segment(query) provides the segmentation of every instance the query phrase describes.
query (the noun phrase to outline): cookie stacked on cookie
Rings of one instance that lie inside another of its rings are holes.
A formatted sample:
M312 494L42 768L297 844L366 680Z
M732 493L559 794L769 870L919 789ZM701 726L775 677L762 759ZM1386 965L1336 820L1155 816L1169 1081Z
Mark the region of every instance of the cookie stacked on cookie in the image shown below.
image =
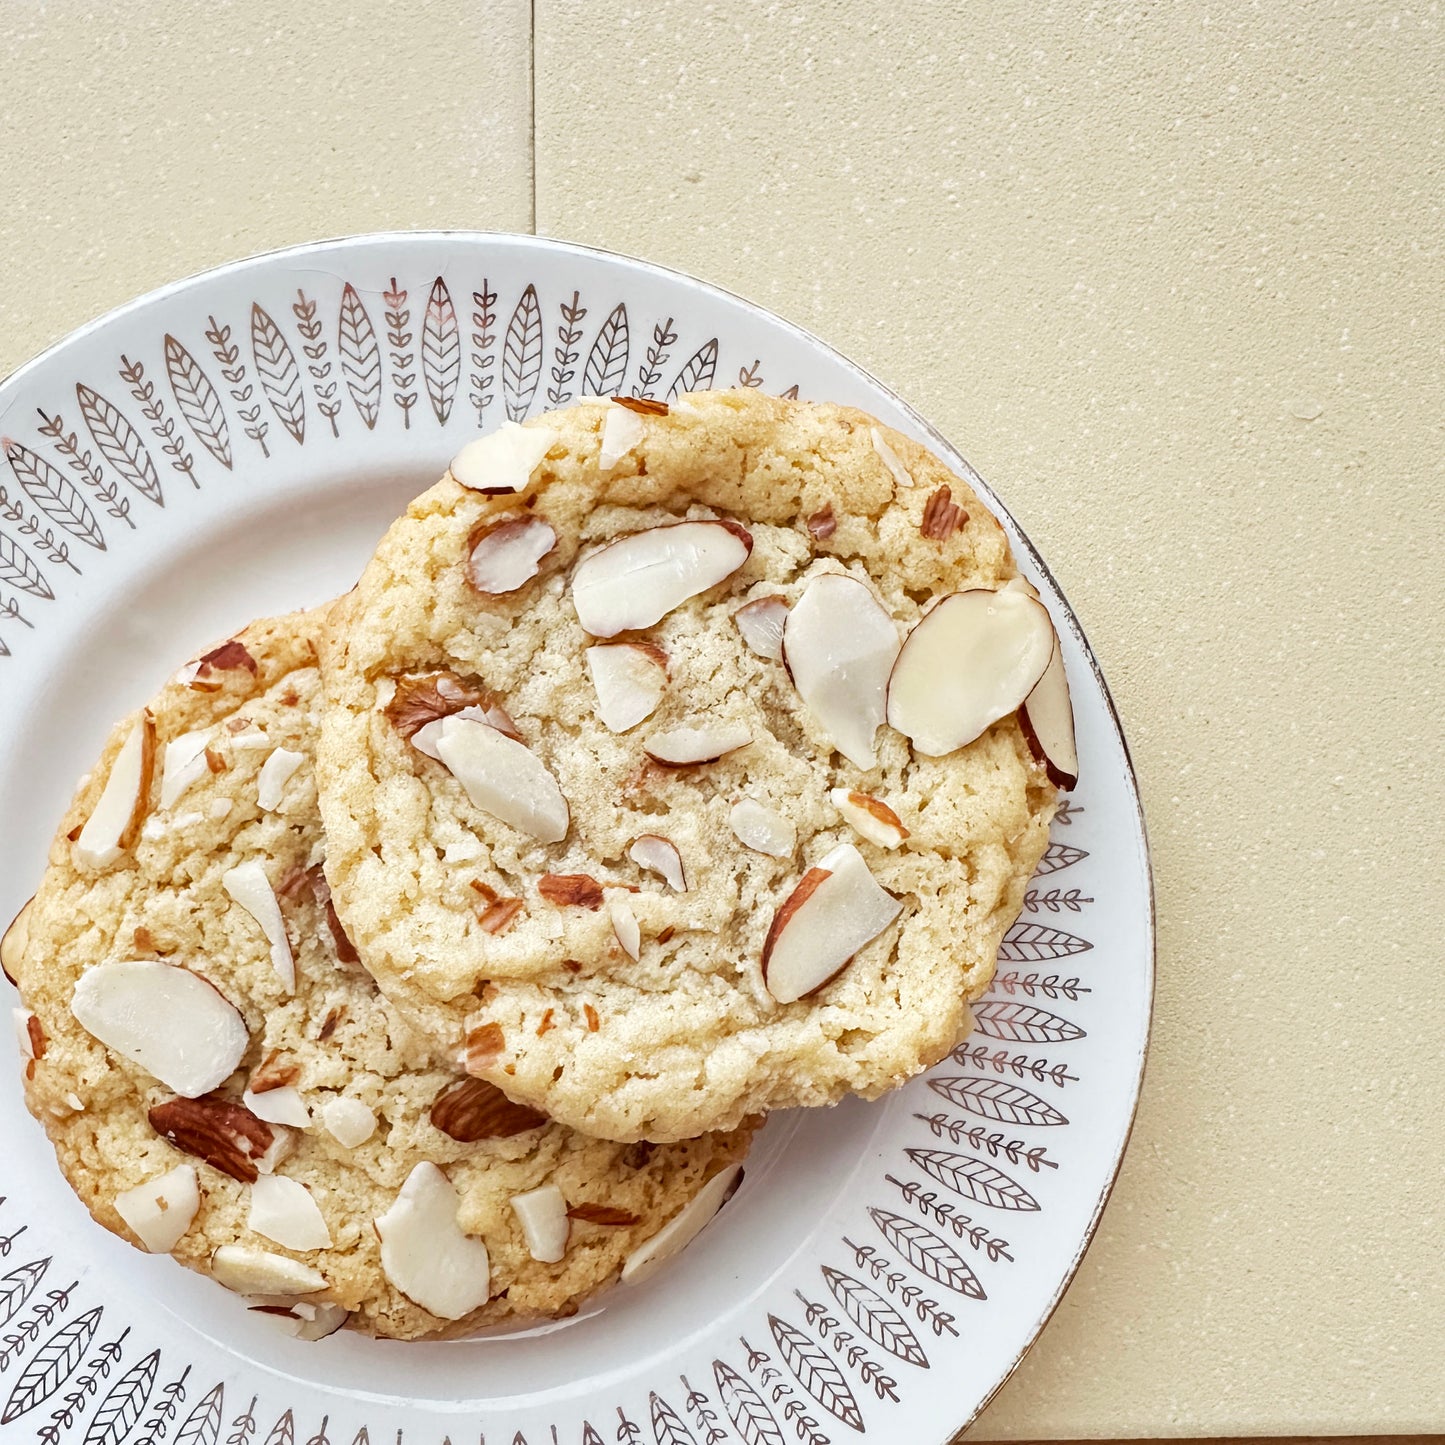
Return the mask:
M62 824L40 892L4 942L5 967L21 988L27 1096L71 1182L101 1224L214 1276L305 1335L351 1324L402 1338L567 1312L602 1285L647 1274L702 1227L731 1191L756 1123L770 1110L882 1095L938 1060L961 1039L1045 842L1055 797L1078 769L1054 629L989 512L935 457L860 413L746 392L650 401L599 398L478 439L387 533L355 591L328 611L257 624L175 677L143 713L122 723Z

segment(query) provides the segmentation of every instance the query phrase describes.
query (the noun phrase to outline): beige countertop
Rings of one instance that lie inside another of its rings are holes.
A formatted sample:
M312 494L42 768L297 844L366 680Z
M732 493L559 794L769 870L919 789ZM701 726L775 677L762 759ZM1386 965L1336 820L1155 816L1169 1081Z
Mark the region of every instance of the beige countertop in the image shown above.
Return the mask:
M1441 941L1440 720L1445 284L1440 206L1445 45L1436 8L1366 4L1081 6L842 1L796 5L535 1L500 3L265 2L194 7L58 2L0 16L8 60L0 116L11 142L0 178L0 368L6 369L100 311L191 270L267 247L362 229L450 226L539 231L650 257L736 289L815 330L894 386L943 427L1007 500L1066 588L1109 676L1136 756L1151 830L1159 896L1159 993L1150 1077L1120 1184L1077 1282L1031 1356L975 1429L978 1438L1445 1430Z

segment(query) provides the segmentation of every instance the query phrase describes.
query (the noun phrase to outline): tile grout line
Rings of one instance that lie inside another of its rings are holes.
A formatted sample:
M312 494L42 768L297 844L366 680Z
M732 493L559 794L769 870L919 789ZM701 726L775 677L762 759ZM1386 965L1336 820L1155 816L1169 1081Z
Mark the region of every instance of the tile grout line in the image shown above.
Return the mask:
M529 0L529 93L530 215L529 226L531 234L537 235L537 180L538 164L536 95L537 81L537 0Z

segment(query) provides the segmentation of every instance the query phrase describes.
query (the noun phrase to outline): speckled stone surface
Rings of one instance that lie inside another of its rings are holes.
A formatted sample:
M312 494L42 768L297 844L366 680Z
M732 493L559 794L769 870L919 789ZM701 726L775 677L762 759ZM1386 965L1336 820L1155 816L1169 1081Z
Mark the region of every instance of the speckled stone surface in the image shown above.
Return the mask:
M0 133L8 137L0 180L0 376L101 312L199 270L278 246L369 230L448 227L526 231L531 221L529 0L428 0L425 5L393 7L377 0L239 0L209 4L54 0L7 6L0 20L5 83L0 88Z
M1062 579L1108 672L1141 770L1159 884L1160 990L1150 1076L1124 1175L1078 1281L1031 1356L973 1433L980 1438L1445 1431L1445 1256L1439 1248L1440 1099L1445 1092L1438 914L1441 639L1437 552L1445 484L1440 433L1445 295L1439 184L1445 41L1434 9L1347 1L1306 6L940 5L921 0L781 7L537 2L537 224L546 233L638 253L728 285L819 331L934 417L1006 498ZM527 227L531 218L527 4L447 0L398 15L380 0L162 9L130 0L103 10L68 1L7 12L0 117L32 144L12 147L0 177L0 366L9 367L105 308L202 266L277 244L390 225Z
M1441 639L1437 548L1442 526L1441 92L1445 47L1434 11L1377 5L1081 7L1029 3L700 7L677 0L580 6L538 0L537 223L545 233L646 255L736 289L809 326L881 376L942 426L1008 501L1070 594L1105 667L1130 734L1148 810L1159 891L1160 987L1152 1067L1124 1176L1078 1281L1032 1355L975 1430L977 1438L1445 1430L1445 1255L1439 1247L1440 1099L1445 1092L1438 914Z

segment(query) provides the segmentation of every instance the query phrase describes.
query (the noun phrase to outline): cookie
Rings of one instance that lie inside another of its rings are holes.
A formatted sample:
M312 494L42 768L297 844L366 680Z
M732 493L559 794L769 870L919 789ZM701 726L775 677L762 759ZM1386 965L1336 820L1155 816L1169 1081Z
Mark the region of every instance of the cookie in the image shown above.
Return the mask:
M566 1315L600 1285L647 1269L716 1207L748 1145L749 1128L658 1148L599 1142L556 1125L459 1070L455 1054L410 1029L362 970L327 898L313 764L319 684L314 647L324 619L310 614L257 624L172 680L143 713L121 722L61 825L39 893L6 939L3 956L26 1005L17 1011L28 1105L49 1133L62 1172L101 1225L251 1295L302 1333L319 1334L342 1323L394 1338L467 1331L517 1318Z
M938 1060L962 1037L1045 842L1060 770L1026 733L1018 708L1030 696L1040 732L1063 755L1069 705L1040 683L1057 647L1047 613L1017 575L1002 528L962 481L922 448L849 409L726 391L660 402L590 401L475 441L388 532L354 593L342 602L322 657L327 696L318 769L335 906L382 991L424 1030L467 1042L470 1071L574 1128L604 1138L674 1140L776 1108L879 1096Z

